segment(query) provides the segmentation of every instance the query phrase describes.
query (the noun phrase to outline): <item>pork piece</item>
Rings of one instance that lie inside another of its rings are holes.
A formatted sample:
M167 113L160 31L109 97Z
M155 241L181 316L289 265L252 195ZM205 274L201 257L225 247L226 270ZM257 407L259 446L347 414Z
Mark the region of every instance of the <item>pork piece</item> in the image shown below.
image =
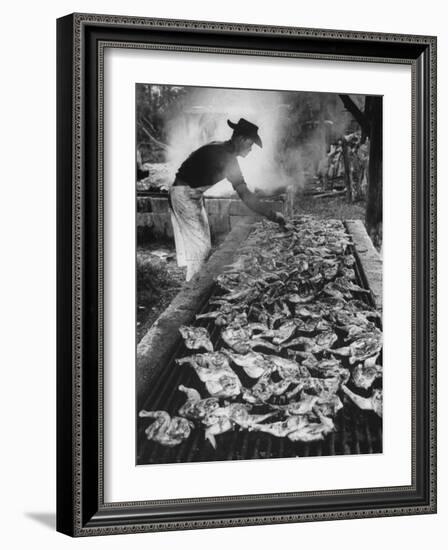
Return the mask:
M305 353L309 353L316 354L325 351L329 350L333 344L337 341L338 337L333 331L328 331L317 334L315 337L306 337L302 336L294 339L280 346L280 349L296 346L304 346Z
M229 350L223 349L222 352L226 355L237 365L241 367L250 378L258 379L267 372L272 372L275 367L269 356L259 353L251 351L244 355L235 353Z
M349 346L337 349L332 349L331 352L337 355L348 356L350 364L365 360L379 354L382 347L382 333L377 328L375 330L361 335L350 344Z
M203 348L208 351L213 352L213 346L209 338L208 330L202 327L181 326L179 330L184 340L186 347L194 350Z
M219 399L214 397L206 398L202 398L197 390L193 388L189 388L183 385L179 385L178 389L186 394L187 400L178 410L179 415L188 419L195 420L202 420L205 416L219 407Z
M256 404L266 404L271 397L281 395L286 392L291 383L290 380L281 380L278 382L272 382L271 374L268 372L261 376L254 386L249 389L245 389L242 395L243 399L249 403Z
M321 440L329 433L335 430L334 422L329 418L325 417L320 411L316 411L319 421L317 422L313 421L306 415L291 416L287 420L268 424L262 424L253 426L254 430L268 433L276 437L287 437L292 441L299 441L308 442Z
M237 375L231 368L227 357L223 354L219 352L200 354L179 359L176 362L181 365L188 364L194 368L200 380L205 383L207 390L212 397L227 398L239 395L242 390L242 385Z
M302 362L302 366L307 367L310 373L314 376L322 378L339 378L343 384L350 378L350 371L342 366L341 362L335 358L318 361L312 354L307 359Z
M243 354L249 353L254 347L263 347L277 351L278 347L259 338L254 339L252 336L253 330L253 325L240 326L233 324L228 326L221 331L221 336L224 342L231 348L238 353Z
M190 435L193 424L186 419L176 416L172 417L165 411L151 411L141 410L138 417L152 418L156 420L149 426L145 430L146 436L148 440L152 440L164 446L171 447L178 445L188 438Z
M233 430L237 425L248 430L253 426L271 417L276 413L270 413L262 415L250 415L248 405L240 403L235 403L227 406L218 408L206 415L203 421L205 428L205 437L210 443L215 450L217 445L215 436Z
M377 356L374 356L355 366L352 372L352 378L353 382L357 387L365 389L369 389L372 385L374 381L378 378L382 377L382 365L376 365Z
M353 402L356 405L361 409L366 410L373 410L378 416L382 417L383 395L382 390L378 389L374 389L370 398L366 398L352 392L349 388L342 384L341 388L344 392Z

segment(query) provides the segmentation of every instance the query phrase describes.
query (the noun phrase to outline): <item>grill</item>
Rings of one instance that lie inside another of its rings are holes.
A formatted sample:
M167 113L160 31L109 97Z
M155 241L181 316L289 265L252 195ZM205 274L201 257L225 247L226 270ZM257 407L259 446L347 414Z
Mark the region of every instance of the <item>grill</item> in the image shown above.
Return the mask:
M324 440L309 443L299 442L292 442L287 438L278 438L266 433L238 429L216 436L217 447L216 451L204 437L204 428L195 428L188 439L175 447L165 447L153 441L148 441L144 432L149 423L147 418L138 419L137 430L137 464L151 464L273 458L382 453L382 419L373 412L360 410L344 395L340 395L343 406L334 419L336 430L326 436ZM179 343L173 351L172 357L152 386L143 408L147 410L166 410L171 416L175 416L180 406L184 404L186 396L177 389L180 384L197 389L202 396L208 395L204 385L192 367L179 365L174 360L196 352L187 349L179 337ZM207 328L215 350L221 345L220 332L221 328L216 326L212 320L198 320L191 324ZM355 270L358 284L367 289L366 279L356 249L349 250L356 258ZM244 387L249 387L256 382L245 374L242 368L232 365ZM359 297L372 306L372 300L368 294ZM218 296L221 291L217 286L212 290L211 297ZM197 313L204 313L210 310L209 302ZM351 388L361 395L368 395L358 388ZM262 413L267 411L260 409L251 411L255 413ZM335 347L343 345L342 337ZM279 420L274 418L268 422Z

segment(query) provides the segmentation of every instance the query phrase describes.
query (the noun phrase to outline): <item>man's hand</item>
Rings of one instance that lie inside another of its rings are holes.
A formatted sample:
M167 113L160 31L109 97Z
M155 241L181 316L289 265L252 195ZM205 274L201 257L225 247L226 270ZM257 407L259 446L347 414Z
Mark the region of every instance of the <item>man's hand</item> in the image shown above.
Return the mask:
M285 226L286 222L285 217L279 212L275 212L274 214L273 221L277 223L282 226Z

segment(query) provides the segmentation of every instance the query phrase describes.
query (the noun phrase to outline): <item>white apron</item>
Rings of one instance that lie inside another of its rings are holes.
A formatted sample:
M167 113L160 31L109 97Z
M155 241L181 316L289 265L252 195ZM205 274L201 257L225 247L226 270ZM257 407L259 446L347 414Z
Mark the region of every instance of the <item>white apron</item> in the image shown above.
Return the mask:
M188 281L199 271L206 260L211 250L211 243L210 230L207 215L205 210L203 194L210 187L193 188L187 185L171 186L170 192L171 214L176 250L177 260L178 265L187 267L186 281Z

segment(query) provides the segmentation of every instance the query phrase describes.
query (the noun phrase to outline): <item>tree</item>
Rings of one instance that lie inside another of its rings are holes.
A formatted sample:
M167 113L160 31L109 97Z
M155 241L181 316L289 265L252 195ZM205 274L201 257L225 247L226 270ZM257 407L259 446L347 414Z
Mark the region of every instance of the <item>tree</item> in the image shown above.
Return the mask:
M382 97L378 96L366 96L365 102L364 111L359 108L348 95L340 94L340 97L346 109L350 112L361 127L362 133L362 142L367 136L370 141L370 146L368 176L368 184L365 222L367 230L373 241L376 246L381 245L382 235Z

